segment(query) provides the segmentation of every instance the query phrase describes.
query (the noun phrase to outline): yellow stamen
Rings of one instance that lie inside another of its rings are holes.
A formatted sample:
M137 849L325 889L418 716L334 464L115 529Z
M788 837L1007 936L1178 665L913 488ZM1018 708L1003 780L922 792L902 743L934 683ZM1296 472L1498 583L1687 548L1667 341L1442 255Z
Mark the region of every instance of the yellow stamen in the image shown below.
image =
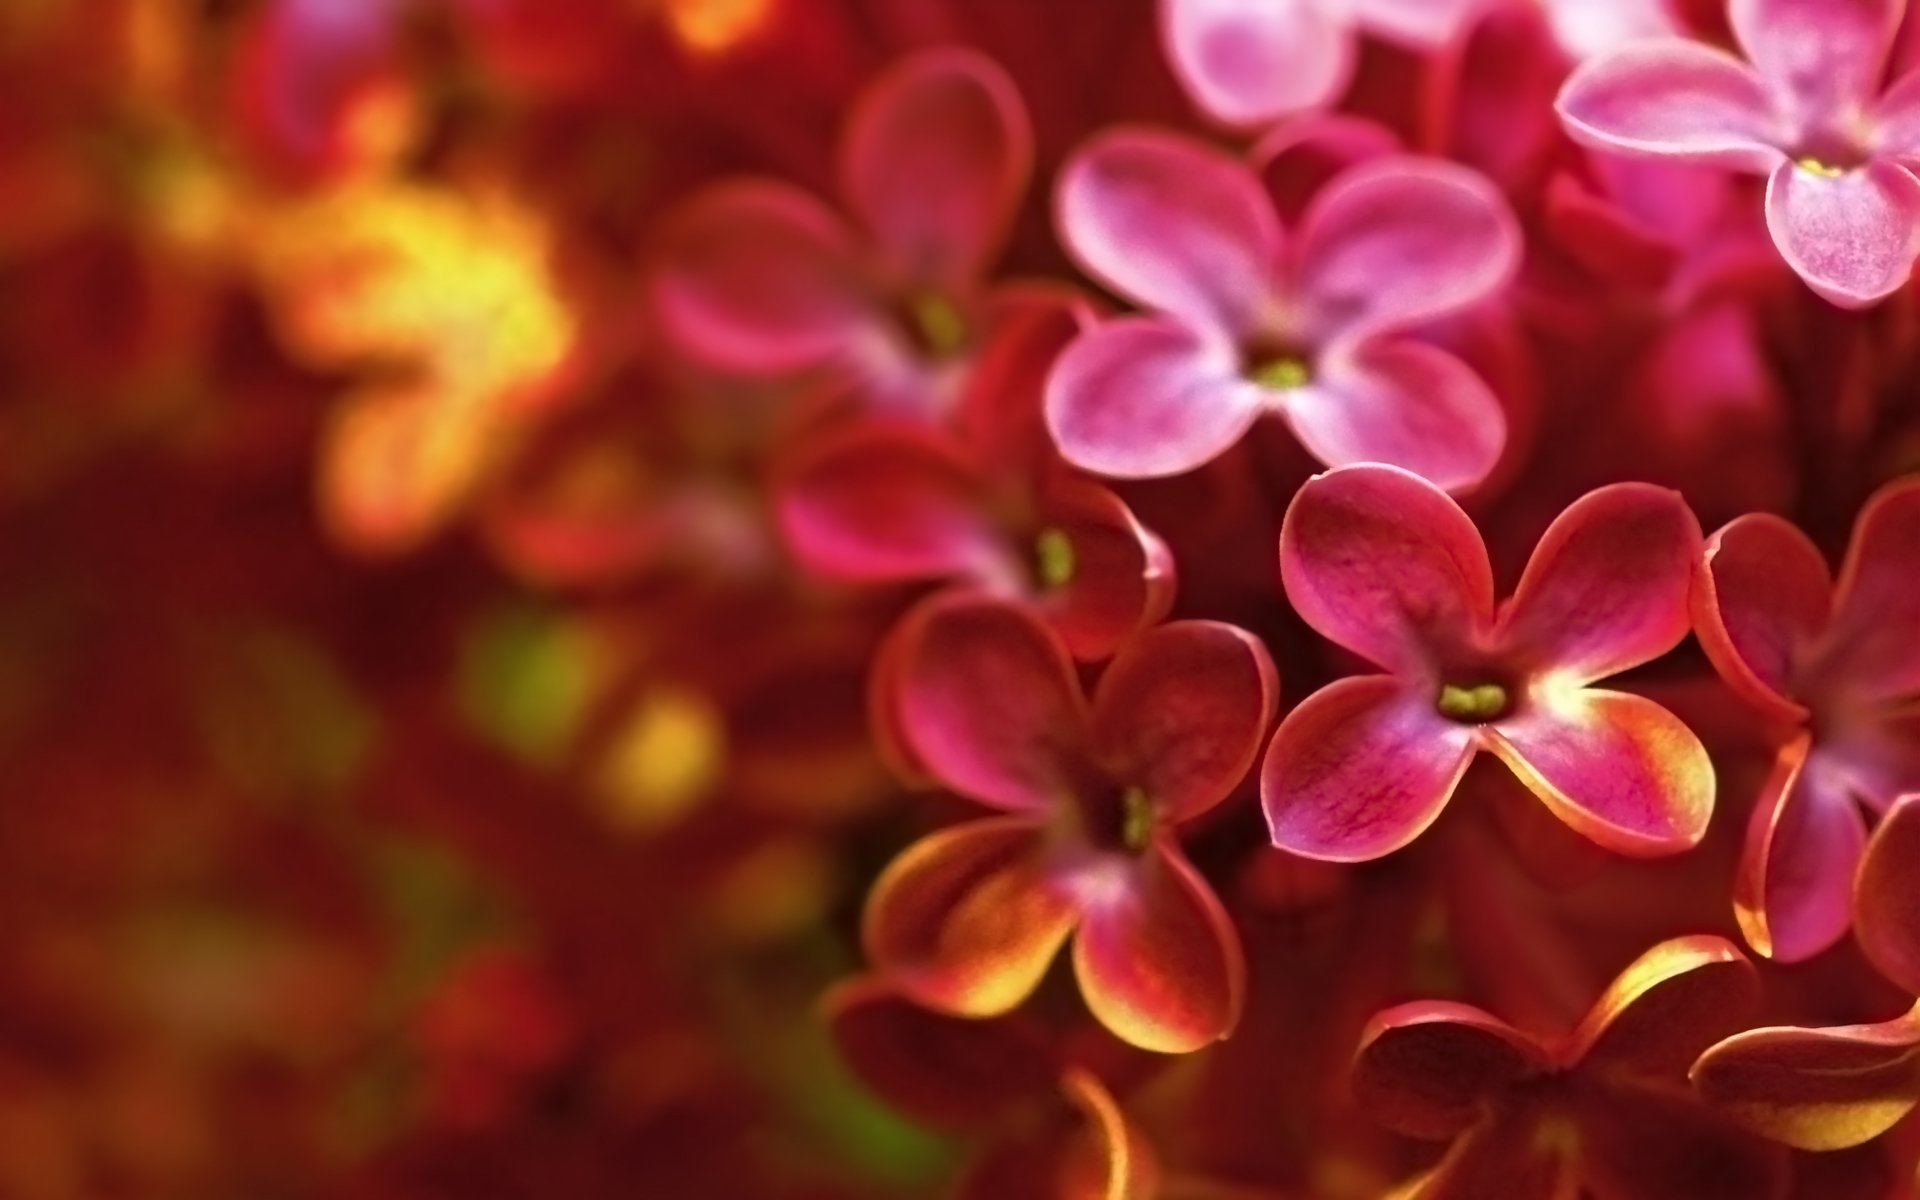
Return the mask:
M1254 382L1273 390L1295 390L1306 386L1312 381L1311 369L1305 361L1297 357L1285 356L1255 368L1251 376Z
M1038 578L1045 589L1054 590L1064 587L1073 581L1077 570L1077 556L1071 539L1064 531L1056 527L1048 527L1038 534L1035 545Z
M1485 684L1469 687L1447 684L1442 687L1437 700L1438 711L1451 719L1463 721L1486 721L1501 715L1507 708L1507 693L1505 688L1497 684Z

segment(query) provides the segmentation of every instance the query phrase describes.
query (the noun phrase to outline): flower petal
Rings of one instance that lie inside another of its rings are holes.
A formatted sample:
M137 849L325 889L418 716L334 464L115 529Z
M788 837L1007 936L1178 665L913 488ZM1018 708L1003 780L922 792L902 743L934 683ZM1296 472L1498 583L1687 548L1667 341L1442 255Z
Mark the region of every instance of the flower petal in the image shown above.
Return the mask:
M1878 970L1905 990L1920 996L1920 868L1920 793L1902 798L1888 811L1868 843L1857 874L1854 892L1855 927L1861 946Z
M1363 1032L1353 1065L1352 1092L1360 1108L1381 1125L1408 1136L1436 1140L1454 1137L1480 1120L1508 1089L1528 1078L1546 1073L1552 1065L1538 1046L1524 1034L1483 1010L1447 1001L1417 1001L1381 1011L1371 1019Z
M1591 148L1712 164L1759 174L1768 171L1785 156L1777 146L1781 134L1764 83L1749 65L1718 49L1684 39L1662 38L1629 44L1583 62L1564 83L1555 106L1571 138Z
M1199 328L1237 333L1247 328L1266 295L1282 236L1275 215L1255 175L1246 164L1196 140L1155 129L1131 128L1108 131L1087 142L1062 168L1056 195L1056 225L1061 241L1088 273L1127 298Z
M1736 691L1768 712L1792 721L1804 718L1808 710L1792 695L1797 663L1828 625L1832 588L1828 567L1818 549L1794 524L1771 514L1749 514L1730 523L1709 537L1693 594L1694 623L1700 642L1723 679Z
M1006 552L986 513L985 484L973 467L940 435L917 425L868 422L838 430L805 447L780 471L775 493L777 516L788 546L806 568L829 577L864 582L897 582L990 573L1001 567Z
M1692 1097L1664 1083L1597 1090L1584 1096L1576 1114L1581 1140L1580 1171L1586 1194L1593 1200L1787 1200L1790 1168L1787 1151L1745 1132Z
M1714 766L1696 736L1673 713L1643 697L1597 689L1578 689L1560 694L1533 697L1535 702L1488 728L1488 746L1572 829L1602 846L1626 856L1651 857L1677 853L1695 846L1704 834L1714 801Z
M1040 1030L1015 1019L973 1020L931 1011L913 1002L895 984L878 976L861 976L834 987L820 1003L828 1034L841 1058L860 1079L891 1104L916 1119L941 1127L968 1129L990 1125L1012 1105L1052 1092L1060 1065Z
M1062 1078L1061 1089L1086 1120L1082 1135L1069 1150L1055 1190L1047 1200L1157 1200L1164 1195L1160 1171L1146 1136L1131 1123L1108 1087L1089 1071L1074 1067ZM990 1195L993 1200L1004 1200L1005 1192Z
M869 894L862 922L862 941L869 961L916 1002L941 1012L970 1017L996 1016L1015 1008L1033 991L1074 926L1077 914L1073 898L1050 871L1043 830L1024 817L999 817L968 822L930 835L909 847L884 870Z
M1735 914L1745 938L1757 953L1785 962L1797 962L1823 951L1844 936L1850 924L1850 890L1866 839L1863 816L1838 774L1808 762L1809 740L1803 737L1782 748L1750 818L1734 892Z
M1135 863L1115 862L1096 864L1097 877L1080 880L1081 924L1073 943L1073 967L1090 1010L1105 1027L1132 1045L1169 1054L1191 1051L1230 1034L1238 1021L1245 991L1245 964L1237 932L1210 888L1169 842L1162 842Z
M1353 71L1355 52L1353 33L1331 6L1311 0L1161 0L1163 42L1179 80L1195 102L1217 121L1241 127L1265 124L1283 115L1329 104L1343 91Z
M1318 384L1289 393L1281 410L1300 441L1318 460L1332 467L1374 461L1404 468L1448 491L1459 491L1481 482L1493 467L1506 445L1506 415L1489 388L1470 367L1442 349L1411 341L1369 341L1328 361Z
M850 235L837 217L811 196L784 184L752 181L718 185L688 201L666 228L653 285L653 300L668 335L685 351L725 368L756 374L781 374L817 364L842 350L873 316Z
M1858 517L1835 595L1831 651L1823 659L1820 670L1830 675L1844 675L1848 683L1871 700L1902 700L1920 691L1920 478L1906 478L1883 487L1871 498Z
M1109 656L1127 637L1162 620L1173 604L1176 588L1176 567L1171 553L1157 536L1140 524L1122 500L1109 489L1075 474L1052 484L1043 503L1043 521L1066 536L1073 557L1071 577L1040 604L1076 659L1093 662Z
M1315 692L1285 717L1270 744L1262 766L1261 794L1274 845L1295 854L1330 861L1363 861L1381 857L1410 843L1438 817L1470 763L1475 747L1472 729L1441 717L1425 695L1413 693L1398 678L1374 675L1343 678Z
M1690 1072L1695 1086L1709 1102L1744 1125L1772 1139L1802 1150L1827 1151L1862 1144L1886 1131L1920 1103L1920 1009L1879 1024L1810 1029L1783 1027L1757 1029L1733 1036L1708 1050Z
M1337 177L1315 197L1302 222L1294 278L1315 341L1323 345L1431 320L1469 307L1505 288L1519 268L1524 239L1506 199L1478 172L1444 161L1398 156L1367 161Z
M1010 77L988 57L964 48L941 48L913 54L880 76L858 101L849 118L842 149L842 180L849 207L865 223L902 280L954 289L967 289L984 274L1000 249L1031 173L1032 139L1024 106Z
M1046 394L1046 422L1062 455L1071 463L1098 474L1121 478L1145 478L1186 473L1213 460L1239 441L1263 410L1267 396L1258 386L1241 378L1236 354L1229 345L1196 335L1169 320L1147 317L1111 321L1077 340L1062 354L1049 379Z
M1680 643L1690 628L1689 598L1694 568L1704 549L1699 522L1678 492L1646 484L1622 482L1591 491L1564 510L1541 537L1514 593L1501 612L1499 642L1530 670L1579 686L1655 659Z
M1274 666L1263 643L1250 633L1220 622L1191 620L1164 625L1144 633L1124 647L1099 682L1093 701L1094 752L1121 778L1143 789L1163 821L1179 822L1208 810L1226 798L1245 776L1260 749L1275 710L1279 688Z
M1744 1027L1760 998L1760 979L1751 962L1730 942L1710 934L1673 938L1650 949L1615 978L1572 1035L1568 1059L1580 1063L1583 1071L1601 1071L1613 1078L1635 1077L1650 1081L1678 1079L1709 1045Z
M1493 605L1492 573L1483 542L1469 517L1445 493L1415 474L1386 465L1362 464L1337 468L1309 480L1293 497L1284 519L1279 546L1282 579L1289 601L1308 625L1327 638L1389 670L1408 675L1430 672L1432 648L1466 646L1491 620Z
M1801 126L1816 126L1851 117L1877 94L1906 0L1728 0L1728 18L1736 39L1786 115Z
M1874 104L1865 122L1871 133L1871 148L1877 156L1892 158L1908 165L1920 165L1920 69L1900 77Z
M1769 231L1790 268L1818 295L1841 308L1869 307L1905 285L1920 249L1920 180L1891 162L1873 161L1838 176L1828 176L1786 162L1775 168L1767 187L1766 212Z
M1573 1159L1553 1140L1541 1137L1540 1112L1523 1106L1496 1112L1490 1121L1461 1135L1438 1164L1406 1190L1393 1193L1389 1200L1483 1200L1494 1196L1502 1200L1580 1200L1580 1182Z
M891 668L898 697L899 729L913 755L944 785L984 804L1019 812L1046 812L1072 792L1087 734L1087 713L1070 658L1056 636L1020 606L980 596L958 595L930 601Z

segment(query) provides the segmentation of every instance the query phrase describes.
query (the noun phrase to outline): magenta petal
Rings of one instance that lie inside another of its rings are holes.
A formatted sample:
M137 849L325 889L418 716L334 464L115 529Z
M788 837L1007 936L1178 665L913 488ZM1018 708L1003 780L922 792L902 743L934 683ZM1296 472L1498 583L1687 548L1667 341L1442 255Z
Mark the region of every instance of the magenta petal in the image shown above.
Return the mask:
M979 802L1012 811L1049 811L1071 788L1082 765L1075 756L1085 748L1088 717L1071 661L1058 639L1023 608L980 596L959 595L933 600L908 633L912 640L890 664L901 733L913 754L938 781Z
M1149 1050L1173 1053L1190 1051L1227 1036L1237 1024L1244 999L1246 967L1237 931L1207 884L1171 845L1162 844L1135 862L1098 863L1078 882L1082 917L1072 950L1075 972L1090 1010L1108 1029L1126 1041Z
M1776 101L1794 121L1810 124L1847 120L1877 93L1906 0L1729 0L1728 15L1735 37L1761 77L1776 91Z
M1190 620L1170 623L1144 633L1123 649L1101 679L1094 697L1094 743L1097 755L1121 778L1143 790L1163 820L1184 820L1217 805L1242 781L1259 751L1277 704L1278 681L1265 645L1252 634L1221 622Z
M1867 120L1871 133L1871 149L1877 156L1892 158L1911 165L1920 164L1920 70L1908 72L1880 97Z
M1663 655L1685 638L1690 626L1689 599L1694 568L1703 553L1703 538L1695 516L1679 493L1648 484L1622 483L1593 490L1563 511L1543 535L1501 617L1500 643L1531 669L1577 685L1623 671Z
M1703 647L1720 674L1736 691L1773 714L1797 721L1807 712L1794 695L1796 673L1806 652L1824 632L1830 616L1832 582L1824 558L1804 533L1791 523L1772 514L1750 514L1728 524L1709 538L1692 599L1696 630Z
M1714 799L1714 768L1699 740L1676 716L1644 697L1595 689L1571 689L1560 694L1535 694L1520 711L1493 724L1489 747L1571 828L1599 845L1625 855L1650 857L1676 853L1694 847L1705 833Z
M1354 0L1353 10L1361 23L1370 31L1414 47L1429 50L1445 47L1466 32L1473 19L1490 6L1489 0Z
M1501 194L1478 173L1451 163L1407 157L1369 160L1337 177L1316 196L1303 219L1294 277L1316 342L1350 341L1366 334L1426 321L1459 311L1503 289L1518 269L1524 243L1517 221Z
M1040 604L1076 659L1092 662L1108 657L1129 636L1164 619L1176 596L1176 567L1171 553L1158 537L1141 525L1124 503L1109 489L1074 473L1052 484L1043 503L1043 520L1068 538L1073 558L1073 576L1058 589L1041 597Z
M1115 478L1142 478L1180 474L1203 466L1237 443L1265 408L1265 391L1240 376L1236 351L1226 343L1202 337L1167 319L1145 317L1111 321L1072 343L1058 360L1048 381L1045 401L1047 425L1063 457L1083 469Z
M1340 679L1310 696L1285 717L1268 748L1261 772L1262 799L1274 844L1292 853L1328 861L1363 861L1381 857L1410 843L1439 816L1471 760L1475 749L1472 729L1439 716L1429 696L1413 692L1395 677L1373 675Z
M842 179L849 206L869 228L897 274L906 280L960 290L982 276L999 250L1029 179L1032 153L1031 136L1021 99L1008 75L989 58L968 50L948 48L921 52L902 61L875 82L850 115L842 150Z
M723 367L751 373L778 374L811 366L840 352L874 316L852 240L838 218L815 199L787 185L767 182L721 184L687 202L664 235L653 285L653 299L666 332L686 351Z
M1766 200L1767 225L1777 247L1789 265L1815 293L1845 309L1871 306L1905 285L1920 249L1920 180L1889 161L1873 161L1838 176L1829 176L1784 162L1770 176Z
M1760 954L1788 963L1803 960L1823 951L1844 936L1850 924L1851 887L1866 838L1864 818L1839 777L1808 759L1808 743L1804 738L1782 749L1751 815L1734 892L1735 915L1749 944Z
M1246 164L1194 139L1153 129L1131 128L1109 131L1090 140L1063 166L1056 192L1056 228L1065 246L1094 278L1147 308L1172 314L1197 327L1239 332L1249 327L1265 297L1282 236L1275 215L1255 175Z
M1413 676L1429 672L1435 646L1457 649L1470 645L1491 621L1493 602L1492 574L1485 547L1471 520L1446 494L1416 475L1390 466L1363 464L1338 468L1309 480L1293 497L1283 523L1279 549L1283 584L1290 602L1303 619L1323 636L1389 670Z
M1920 868L1920 793L1903 798L1890 808L1868 844L1855 879L1854 906L1857 935L1864 950L1877 969L1909 993L1920 995Z
M1785 156L1777 147L1784 133L1777 125L1765 84L1750 66L1719 50L1686 39L1662 38L1628 45L1583 62L1565 82L1555 106L1572 138L1596 149L1678 158L1764 174Z
M1317 0L1161 0L1163 39L1178 78L1194 101L1217 121L1236 126L1261 125L1289 113L1329 104L1345 87L1353 69L1354 51L1352 32L1330 6Z
M1832 645L1821 666L1828 674L1841 674L1863 694L1877 700L1897 700L1920 691L1920 479L1909 478L1886 485L1874 495L1859 515L1835 594Z
M870 424L838 432L803 450L782 473L775 499L782 532L795 555L807 568L824 575L853 581L894 582L988 573L1005 569L1006 553L986 515L985 481L940 435L921 427Z
M1298 439L1318 460L1332 467L1372 461L1405 468L1445 490L1460 491L1479 483L1495 465L1506 443L1506 414L1488 387L1470 367L1445 351L1420 342L1381 340L1368 342L1323 362L1321 380L1286 395L1282 412Z

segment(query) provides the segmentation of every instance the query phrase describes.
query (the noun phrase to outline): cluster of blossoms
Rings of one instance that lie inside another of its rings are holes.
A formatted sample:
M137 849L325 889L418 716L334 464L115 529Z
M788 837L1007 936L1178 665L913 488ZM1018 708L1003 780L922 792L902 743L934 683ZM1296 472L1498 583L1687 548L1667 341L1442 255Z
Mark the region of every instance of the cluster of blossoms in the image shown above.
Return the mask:
M1920 16L1890 0L29 0L0 8L0 364L1 760L0 1195L881 1200L1911 1200L1920 1195L1920 314Z

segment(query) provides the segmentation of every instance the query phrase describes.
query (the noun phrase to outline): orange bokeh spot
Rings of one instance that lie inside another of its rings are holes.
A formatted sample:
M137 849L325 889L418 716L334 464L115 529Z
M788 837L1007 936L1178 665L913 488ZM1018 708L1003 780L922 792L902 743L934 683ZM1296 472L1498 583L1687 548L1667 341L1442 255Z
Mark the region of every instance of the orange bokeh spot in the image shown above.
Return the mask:
M664 18L677 40L689 51L703 55L720 55L734 49L765 29L776 9L776 0L659 0Z

